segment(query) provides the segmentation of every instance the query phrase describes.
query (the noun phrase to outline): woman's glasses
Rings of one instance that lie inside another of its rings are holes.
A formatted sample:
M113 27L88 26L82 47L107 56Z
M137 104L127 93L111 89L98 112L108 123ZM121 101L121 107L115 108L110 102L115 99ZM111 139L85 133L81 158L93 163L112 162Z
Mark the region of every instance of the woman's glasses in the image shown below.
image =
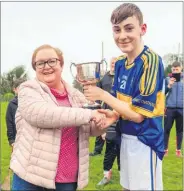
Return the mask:
M48 59L47 61L39 61L35 62L35 64L36 68L40 69L44 68L47 63L50 67L52 67L56 66L57 62L60 61L59 59L55 58L50 58L52 59Z

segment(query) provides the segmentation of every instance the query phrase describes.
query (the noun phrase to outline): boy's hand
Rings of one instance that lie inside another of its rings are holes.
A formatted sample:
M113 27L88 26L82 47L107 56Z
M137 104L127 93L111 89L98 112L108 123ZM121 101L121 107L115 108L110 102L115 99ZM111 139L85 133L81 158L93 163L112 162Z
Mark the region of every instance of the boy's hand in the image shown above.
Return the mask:
M84 90L84 94L86 98L87 99L91 101L94 101L99 100L103 101L104 96L106 92L100 88L96 86L86 85L85 84L83 88Z
M103 109L99 109L98 111L101 113L105 114L106 118L105 123L103 127L103 128L107 128L108 127L118 120L118 117L113 111L106 109L107 110Z
M168 88L172 88L172 87L176 80L176 79L172 77L169 79Z
M104 141L106 137L106 133L105 133L101 135L101 136Z
M91 121L94 121L95 125L99 128L103 128L106 120L106 116L102 113L101 113L97 110L93 110L92 112L92 116Z

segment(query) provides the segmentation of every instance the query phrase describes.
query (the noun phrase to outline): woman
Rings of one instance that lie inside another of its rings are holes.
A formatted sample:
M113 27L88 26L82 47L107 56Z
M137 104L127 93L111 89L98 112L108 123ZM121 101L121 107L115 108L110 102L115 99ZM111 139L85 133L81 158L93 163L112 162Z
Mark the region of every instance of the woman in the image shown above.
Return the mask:
M99 128L104 124L105 118L103 114L87 109L81 108L83 104L87 102L83 94L81 94L78 90L71 87L62 79L61 74L63 70L64 62L63 56L61 51L49 45L43 45L35 50L32 57L32 66L36 73L36 79L23 83L20 88L18 98L18 107L16 117L16 122L17 134L11 159L10 166L14 173L12 189L15 190L39 190L56 189L56 191L71 190L76 190L77 186L79 189L86 186L88 182L89 151L89 135L97 136L105 132ZM96 123L92 122L93 119Z

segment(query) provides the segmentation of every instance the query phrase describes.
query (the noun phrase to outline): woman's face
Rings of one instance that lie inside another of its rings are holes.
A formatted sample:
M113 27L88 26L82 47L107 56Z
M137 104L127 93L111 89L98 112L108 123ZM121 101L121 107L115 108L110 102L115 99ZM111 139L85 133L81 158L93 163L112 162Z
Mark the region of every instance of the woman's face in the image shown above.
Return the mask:
M37 79L44 83L50 87L54 87L58 85L57 84L61 82L61 73L63 69L63 65L61 66L59 58L57 54L54 49L48 48L47 49L43 49L39 51L38 52L36 55L35 61L36 73Z

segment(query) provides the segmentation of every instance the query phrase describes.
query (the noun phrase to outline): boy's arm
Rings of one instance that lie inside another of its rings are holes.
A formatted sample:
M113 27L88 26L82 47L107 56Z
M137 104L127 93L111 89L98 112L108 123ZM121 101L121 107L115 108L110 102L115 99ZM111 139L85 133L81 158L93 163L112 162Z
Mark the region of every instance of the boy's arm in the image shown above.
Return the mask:
M97 82L96 86L102 89L103 89L102 86L102 80L102 79L98 81L100 82ZM102 101L100 100L95 101L100 104L102 104Z
M168 87L169 82L168 84L169 79L167 77L165 80L165 95L172 89Z
M126 118L131 120L139 123L143 121L144 117L141 115L135 112L130 108L129 104L116 98L117 96L116 91L117 93L117 89L118 77L117 78L118 69L121 63L120 64L116 62L115 65L115 72L114 81L112 86L111 93L109 93L106 91L104 91L101 89L89 86L84 86L84 92L85 96L89 98L89 101L91 96L92 100L101 100L103 104L104 102L108 105L114 110L112 112L111 110L113 116L112 117L112 123L117 121L120 116L124 116ZM88 93L88 88L91 88L90 92L90 96ZM130 118L131 115L131 119Z
M165 82L165 95L169 92L170 88L168 88L168 82L166 77Z
M139 89L134 97L132 97L132 100L129 104L125 101L119 100L108 93L106 92L100 92L97 94L101 97L100 99L107 103L110 106L115 110L123 117L124 117L129 120L139 123L143 121L144 120L144 116L147 117L153 117L157 115L162 115L164 111L164 95L163 91L164 75L164 71L162 61L160 57L155 63L150 62L149 70L145 69L143 74L141 78Z
M169 78L166 78L166 82L165 93L166 94L171 91L172 87L176 80L175 78L171 77L172 78L167 79Z
M105 92L104 95L103 99L104 101L105 102L116 111L112 111L116 114L119 113L120 116L124 116L127 119L133 121L137 123L141 123L144 119L144 116L138 113L131 109L130 105L127 102L123 101L120 100L114 97L110 94L107 92Z
M15 123L12 110L11 105L11 101L8 105L7 111L6 114L6 119L7 131L7 135L10 146L11 145L15 142L15 137L14 133Z

